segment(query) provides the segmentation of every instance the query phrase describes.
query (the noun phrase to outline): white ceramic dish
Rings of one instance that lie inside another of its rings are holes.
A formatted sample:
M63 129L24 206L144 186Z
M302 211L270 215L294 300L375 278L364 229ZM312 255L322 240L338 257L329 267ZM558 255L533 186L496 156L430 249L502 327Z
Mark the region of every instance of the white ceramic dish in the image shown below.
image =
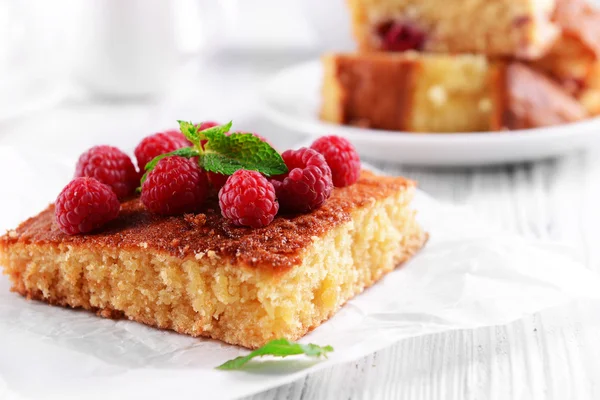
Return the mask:
M325 123L318 118L322 72L319 60L314 60L284 69L267 82L262 93L262 110L268 118L287 128L314 136L326 134L334 134L346 137L354 143L361 154L372 159L410 164L431 165L474 165L519 162L550 157L593 146L600 145L600 116L576 123L553 127L518 131L444 134L419 134L394 131L373 130Z

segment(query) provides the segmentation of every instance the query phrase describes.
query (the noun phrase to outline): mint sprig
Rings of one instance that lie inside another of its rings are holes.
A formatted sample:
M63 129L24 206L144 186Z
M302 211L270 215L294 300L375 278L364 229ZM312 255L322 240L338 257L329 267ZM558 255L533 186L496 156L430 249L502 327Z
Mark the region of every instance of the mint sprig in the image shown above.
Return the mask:
M195 145L199 146L201 141L207 139L206 133L210 133L219 135L220 134L224 136L230 130L232 125L232 121L226 124L212 127L201 131L197 127L201 124L195 125L195 123L178 120L182 134L191 142Z
M147 164L145 168L146 172L142 178L142 184L147 175L158 163L161 159L170 156L180 156L188 158L197 157L199 165L207 171L230 175L240 169L255 170L267 176L279 175L287 172L287 168L280 154L267 143L250 133L235 133L227 135L232 126L232 122L200 131L197 126L191 122L178 121L183 134L193 145L192 147L184 148L156 157Z
M334 350L332 346L320 346L313 344L306 344L306 345L288 341L287 339L277 339L269 342L262 347L253 351L247 355L238 357L228 361L217 367L217 369L226 370L237 370L243 367L254 358L269 355L279 357L284 357L294 355L304 354L311 357L327 357L327 353L331 352Z

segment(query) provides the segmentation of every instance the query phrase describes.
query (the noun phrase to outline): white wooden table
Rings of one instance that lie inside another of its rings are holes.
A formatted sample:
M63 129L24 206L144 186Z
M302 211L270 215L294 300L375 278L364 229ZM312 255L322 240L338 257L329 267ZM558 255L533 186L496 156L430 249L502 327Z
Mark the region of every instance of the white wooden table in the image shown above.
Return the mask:
M440 334L405 341L360 360L309 375L306 379L251 397L256 400L271 399L347 399L351 398L420 399L577 399L600 398L600 304L581 303L550 310L505 326ZM29 146L73 159L82 151L95 144L110 143L131 151L141 137L161 128L171 127L176 119L232 119L238 128L256 131L268 137L280 148L292 146L300 140L299 136L282 130L257 115L255 92L270 72L290 61L270 59L266 62L249 62L224 57L212 65L190 65L183 69L172 93L162 102L153 104L71 101L59 107L0 124L0 145ZM585 253L589 268L600 270L600 163L596 154L577 153L557 159L519 165L465 169L437 169L374 164L388 172L402 174L419 181L422 189L442 201L470 205L484 216L510 230L531 237L552 238L573 244Z
M252 397L257 400L270 399L380 398L394 399L588 399L600 397L600 304L573 304L547 311L505 326L454 332L407 340L356 362L311 374L305 380ZM386 171L399 172L419 181L423 189L440 200L460 204L469 204L489 219L500 222L508 229L526 236L557 239L571 243L585 252L589 267L600 271L598 260L600 233L600 165L597 154L574 154L564 158L514 166L448 170L383 166Z

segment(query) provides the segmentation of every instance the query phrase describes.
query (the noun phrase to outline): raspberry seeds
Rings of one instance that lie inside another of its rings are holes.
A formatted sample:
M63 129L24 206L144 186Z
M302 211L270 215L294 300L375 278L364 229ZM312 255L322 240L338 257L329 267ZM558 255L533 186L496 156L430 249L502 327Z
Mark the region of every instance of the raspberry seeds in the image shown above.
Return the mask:
M337 187L344 187L355 183L358 179L360 175L361 164L359 155L354 147L347 139L337 136L327 136L317 139L311 146L311 148L322 154L331 169L333 184Z
M280 208L275 197L275 190L272 184L261 174L255 171L242 170L238 170L230 177L219 193L219 203L222 215L236 225L257 228L263 227L271 223Z
M135 149L134 153L137 160L139 170L144 171L146 164L156 157L163 154L168 153L181 148L189 146L187 140L180 132L172 131L168 131L163 133L157 133L147 137L142 140Z
M59 227L63 232L71 235L90 232L101 227L108 222L116 218L120 208L120 204L116 195L110 186L102 183L95 178L83 177L78 177L71 181L60 193L55 203L55 218Z
M75 177L92 177L105 184L109 185L120 200L132 194L138 185L138 174L128 155L115 147L102 145L93 147L81 155L76 166Z
M277 196L281 204L282 208L289 212L308 212L321 207L331 195L333 186L331 170L323 156L315 150L306 148L302 148L298 150L288 150L281 155L288 168L289 173L276 179L282 183L276 183L277 189Z
M160 160L156 166L148 175L142 186L141 201L148 210L156 214L173 215L196 211L200 209L208 193L208 184L206 176L194 161L173 155Z

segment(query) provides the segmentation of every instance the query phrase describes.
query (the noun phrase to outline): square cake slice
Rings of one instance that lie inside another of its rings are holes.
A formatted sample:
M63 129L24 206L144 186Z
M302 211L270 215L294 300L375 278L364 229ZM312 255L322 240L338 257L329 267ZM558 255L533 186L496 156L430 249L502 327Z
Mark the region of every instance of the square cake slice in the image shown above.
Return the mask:
M323 58L323 75L321 118L328 122L380 129L413 132L431 132L436 133L494 131L509 129L522 129L553 125L581 120L587 116L586 110L576 99L557 83L529 67L517 62L494 61L480 55L451 55L411 52L399 53L370 53L330 54Z
M322 208L305 215L279 216L267 227L256 229L233 227L221 217L217 203L212 199L205 213L171 217L161 217L148 213L137 198L123 203L119 217L97 233L74 236L65 235L55 226L53 205L0 238L0 264L12 282L14 291L28 298L63 306L85 308L105 317L123 317L153 326L195 336L209 337L249 348L256 348L275 338L298 339L328 319L349 300L410 258L424 245L427 236L417 223L410 204L415 188L414 183L403 178L378 176L363 170L358 182L346 188L335 188L332 196Z
M353 33L361 51L400 51L413 50L431 52L460 53L478 53L498 57L514 57L526 59L535 59L544 54L553 43L559 33L559 29L552 19L557 0L348 0L352 22Z

